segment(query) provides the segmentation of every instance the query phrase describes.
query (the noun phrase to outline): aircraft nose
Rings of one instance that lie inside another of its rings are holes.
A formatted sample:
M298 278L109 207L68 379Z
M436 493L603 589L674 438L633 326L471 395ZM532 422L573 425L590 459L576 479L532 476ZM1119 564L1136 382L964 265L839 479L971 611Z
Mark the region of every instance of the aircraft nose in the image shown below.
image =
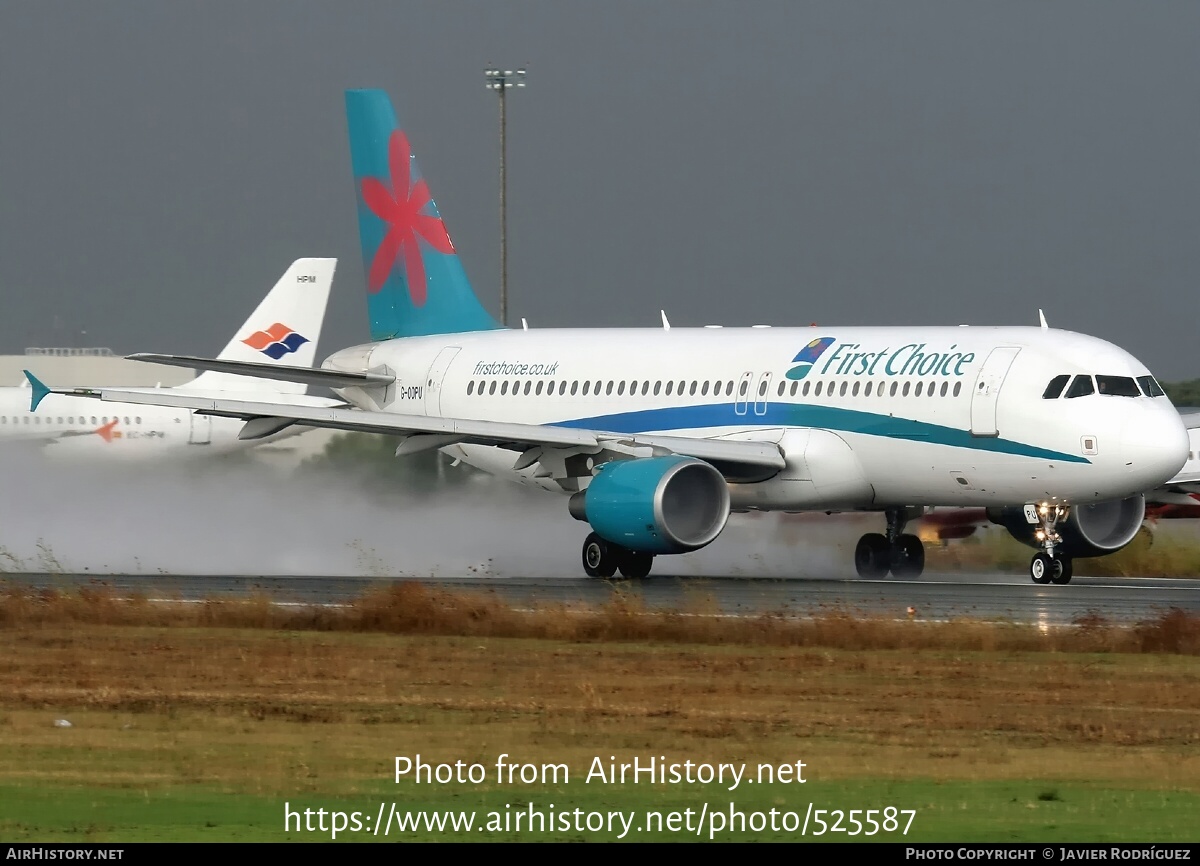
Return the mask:
M1137 480L1138 486L1148 490L1161 485L1176 475L1187 460L1189 445L1187 430L1177 411L1170 405L1143 405L1140 410L1127 413L1122 428L1122 457L1129 471Z

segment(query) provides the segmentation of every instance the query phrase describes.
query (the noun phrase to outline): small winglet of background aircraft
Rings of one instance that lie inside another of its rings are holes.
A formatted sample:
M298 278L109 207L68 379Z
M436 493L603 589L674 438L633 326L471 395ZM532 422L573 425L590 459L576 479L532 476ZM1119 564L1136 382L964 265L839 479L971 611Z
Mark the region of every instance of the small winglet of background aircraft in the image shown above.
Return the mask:
M51 388L25 369L30 388L0 388L0 439L38 440L54 446L54 454L90 449L99 455L150 456L171 445L232 447L251 444L249 437L237 437L242 425L181 409L127 404L104 407L104 415L92 415L98 406L88 401L66 401L64 397L92 397L97 388ZM273 365L306 369L314 363L336 266L336 258L302 258L294 262L229 341L217 358L232 364L253 364L255 358L269 359ZM301 406L330 407L345 405L339 400L307 395L304 382L277 382L210 369L178 387L149 389L154 392L196 396L236 393L246 398L266 392ZM277 426L251 441L274 440L302 432L307 428L288 424L289 429ZM97 446L119 446L111 450Z

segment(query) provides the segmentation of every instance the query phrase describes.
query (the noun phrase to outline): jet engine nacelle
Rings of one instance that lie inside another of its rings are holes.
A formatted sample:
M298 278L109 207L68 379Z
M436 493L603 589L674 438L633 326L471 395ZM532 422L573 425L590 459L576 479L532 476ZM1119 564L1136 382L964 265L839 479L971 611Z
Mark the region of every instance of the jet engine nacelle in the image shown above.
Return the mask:
M1063 540L1057 549L1068 557L1094 557L1112 553L1124 547L1134 539L1142 525L1145 515L1145 498L1142 493L1119 500L1113 500L1087 505L1072 506L1066 519L1058 522L1056 528ZM1022 507L988 508L987 515L992 522L1003 526L1017 540L1032 547L1040 547L1035 537L1038 525L1027 522Z
M675 456L610 461L600 465L586 489L573 495L569 502L570 513L577 519L585 521L605 540L634 551L653 554L683 553L701 548L713 541L723 530L730 512L730 495L724 476L710 464L695 458Z

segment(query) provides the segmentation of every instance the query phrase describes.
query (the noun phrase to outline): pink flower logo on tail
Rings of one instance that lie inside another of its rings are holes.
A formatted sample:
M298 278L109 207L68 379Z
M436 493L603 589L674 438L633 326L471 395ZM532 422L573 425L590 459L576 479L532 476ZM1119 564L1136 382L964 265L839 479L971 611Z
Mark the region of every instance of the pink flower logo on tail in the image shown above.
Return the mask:
M398 260L402 260L410 299L416 307L424 306L427 298L427 281L419 243L422 239L438 252L451 255L455 250L442 220L438 217L421 213L432 201L427 185L423 179L412 184L409 141L401 130L395 130L389 140L389 159L390 185L374 177L363 178L361 186L363 199L368 208L387 225L387 231L376 252L368 273L368 290L371 295L380 291Z

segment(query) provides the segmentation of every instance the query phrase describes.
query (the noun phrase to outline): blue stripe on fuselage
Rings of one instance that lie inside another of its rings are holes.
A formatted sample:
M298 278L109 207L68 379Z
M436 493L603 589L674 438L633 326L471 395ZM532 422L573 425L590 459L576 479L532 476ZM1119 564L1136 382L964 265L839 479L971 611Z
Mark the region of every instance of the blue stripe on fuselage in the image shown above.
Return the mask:
M735 426L781 427L806 427L853 433L1000 453L1077 463L1091 463L1086 458L1001 438L982 438L973 436L966 430L874 413L826 406L768 403L763 414L755 414L753 403L749 403L744 414L737 414L733 402L652 409L560 421L552 426L622 433L633 433Z

